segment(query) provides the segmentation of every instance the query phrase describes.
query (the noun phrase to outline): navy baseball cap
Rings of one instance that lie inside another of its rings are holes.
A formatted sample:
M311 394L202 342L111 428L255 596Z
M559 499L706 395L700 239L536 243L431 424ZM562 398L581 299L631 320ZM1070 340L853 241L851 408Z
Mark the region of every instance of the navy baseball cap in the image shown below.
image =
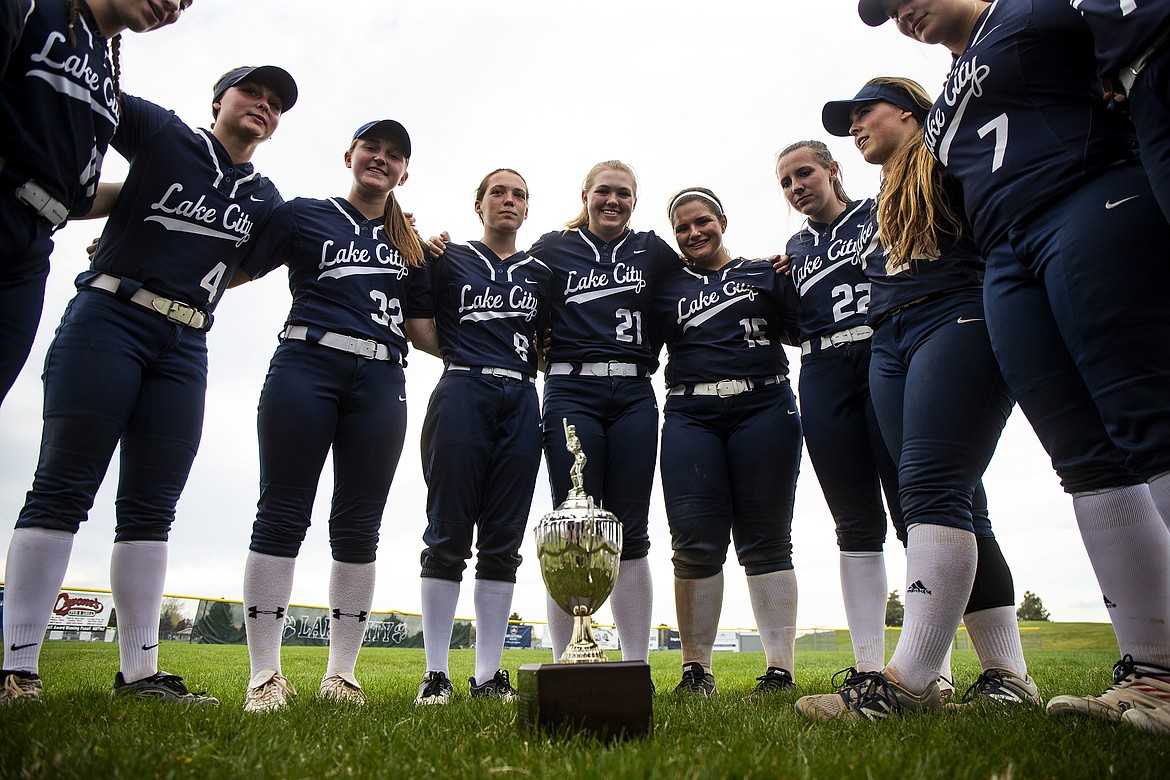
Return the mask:
M298 89L292 76L282 68L270 65L256 67L248 66L237 68L222 76L213 89L213 102L218 101L227 89L248 80L254 81L273 89L281 100L281 113L287 113L295 104L298 97Z
M872 27L880 26L891 18L884 8L886 0L860 0L858 6L858 12L860 17L864 23Z
M922 107L904 90L898 87L887 85L865 85L854 98L847 100L831 101L825 104L822 111L822 122L827 132L835 136L849 137L852 124L851 113L857 105L879 101L886 102L912 113L920 123L925 122L928 111Z
M357 129L353 135L353 140L369 135L379 134L388 136L397 142L400 150L408 160L411 156L411 142L405 127L400 123L394 120L385 119L368 122Z

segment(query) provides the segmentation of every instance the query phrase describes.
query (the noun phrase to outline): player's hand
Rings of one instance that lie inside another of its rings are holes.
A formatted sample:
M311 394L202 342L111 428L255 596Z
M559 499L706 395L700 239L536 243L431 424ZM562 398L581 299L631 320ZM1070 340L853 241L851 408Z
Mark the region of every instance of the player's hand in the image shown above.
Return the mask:
M97 249L100 240L100 236L94 238L91 243L87 246L86 250L88 259L92 261Z
M445 253L445 244L450 241L450 237L449 232L443 231L437 236L433 236L423 242L427 250L432 256L437 257Z
M781 254L772 256L768 258L777 274L790 274L791 270L791 257L786 254Z

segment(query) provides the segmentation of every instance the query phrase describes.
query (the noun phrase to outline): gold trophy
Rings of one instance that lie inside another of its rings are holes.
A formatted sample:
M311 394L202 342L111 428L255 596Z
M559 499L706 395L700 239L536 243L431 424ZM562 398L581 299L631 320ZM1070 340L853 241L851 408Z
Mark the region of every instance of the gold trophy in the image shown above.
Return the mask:
M535 530L536 544L544 582L553 600L574 619L572 638L558 661L562 663L596 663L608 660L594 639L591 617L610 595L618 575L622 545L621 525L615 515L596 506L583 489L583 473L587 460L573 426L565 419L564 424L567 448L574 458L571 476L573 486L562 504L541 519Z
M594 640L591 617L611 594L618 575L622 545L621 523L614 514L596 505L583 488L583 474L587 459L573 425L564 420L566 447L575 460L571 469L572 488L563 503L540 520L534 532L544 582L552 599L575 620L572 637L558 664L530 664L519 667L519 723L526 729L548 728L587 732L604 739L640 737L652 730L652 690L648 665L643 662L609 662Z

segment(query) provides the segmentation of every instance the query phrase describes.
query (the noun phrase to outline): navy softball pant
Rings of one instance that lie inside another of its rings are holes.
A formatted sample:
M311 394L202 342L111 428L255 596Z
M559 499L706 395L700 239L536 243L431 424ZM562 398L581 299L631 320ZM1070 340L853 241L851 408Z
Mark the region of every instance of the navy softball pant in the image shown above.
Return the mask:
M473 535L477 536L476 578L513 582L522 559L519 553L527 523L541 457L541 425L537 393L533 381L464 371L447 371L432 393L422 432L423 471L428 487L427 507L428 525L423 537L426 546L421 557L421 576L460 582L472 549Z
M0 191L0 403L5 398L26 362L36 334L43 307L46 281L49 269L49 257L53 247L51 224L16 199L11 187L2 187Z
M988 251L985 290L988 325L995 352L1010 387L1051 458L1066 492L1077 493L1133 485L1170 471L1170 309L1165 298L1170 287L1170 230L1140 165L1111 168L1003 239Z
M974 499L1014 402L991 351L979 290L953 292L899 311L875 327L869 380L873 402L885 440L898 463L899 499L907 529L921 522L957 527L985 537L991 535L986 513L973 513Z
M818 338L802 358L800 376L800 412L807 449L835 524L839 549L849 552L878 552L882 550L886 534L886 512L882 502L883 490L898 539L905 545L905 528L898 500L897 468L883 439L870 396L869 375L871 349L870 340L848 342L835 347L821 348Z
M1136 79L1129 102L1130 111L1138 136L1142 161L1151 185L1165 218L1170 221L1170 45L1163 44Z
M200 441L205 403L207 360L205 333L174 324L157 314L102 291L80 290L67 308L47 356L44 371L44 427L35 479L16 525L76 532L90 509L116 448L120 444L120 471L116 505L115 541L165 541L174 518L175 508L190 471Z
M787 381L729 397L682 395L668 396L664 412L661 471L668 523L671 530L675 576L681 579L702 579L721 572L730 540L734 538L736 554L749 577L792 568L791 524L802 443L801 423L791 386Z
M658 439L658 408L649 377L598 377L571 375L547 376L544 387L543 438L554 507L563 502L572 486L570 472L574 461L566 448L562 418L574 425L587 459L584 475L584 489L600 506L615 514L622 525L623 537L622 561L647 557L649 548L648 517Z
M328 453L333 450L334 490L328 526L333 560L348 563L369 563L375 560L381 520L390 486L401 454L407 421L404 372L398 363L373 360L308 342L289 339L276 348L260 398L257 421L260 449L260 497L249 550L278 557L296 557L308 529L319 479Z

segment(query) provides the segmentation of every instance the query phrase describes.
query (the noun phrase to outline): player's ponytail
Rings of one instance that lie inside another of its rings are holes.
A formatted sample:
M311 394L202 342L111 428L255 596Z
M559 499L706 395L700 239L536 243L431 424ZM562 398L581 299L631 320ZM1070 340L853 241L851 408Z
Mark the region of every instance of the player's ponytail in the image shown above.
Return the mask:
M393 245L399 252L407 265L413 267L419 267L423 264L424 256L424 251L417 233L406 217L396 199L395 194L391 190L386 199L384 218L384 229L387 237Z
M613 170L628 174L632 178L635 197L637 189L637 177L632 167L618 160L609 160L598 163L591 168L582 185L582 194L588 193L592 187L597 176L604 171ZM588 208L587 203L583 203L580 213L566 224L566 228L570 230L588 226Z
M883 165L883 177L879 191L877 217L879 238L887 252L887 273L894 274L918 260L934 260L940 256L939 244L942 237L958 238L963 232L963 223L951 206L943 184L943 169L927 148L921 132L913 134ZM868 81L869 85L891 86L902 91L926 112L934 103L922 87L910 79L895 77L880 77Z

